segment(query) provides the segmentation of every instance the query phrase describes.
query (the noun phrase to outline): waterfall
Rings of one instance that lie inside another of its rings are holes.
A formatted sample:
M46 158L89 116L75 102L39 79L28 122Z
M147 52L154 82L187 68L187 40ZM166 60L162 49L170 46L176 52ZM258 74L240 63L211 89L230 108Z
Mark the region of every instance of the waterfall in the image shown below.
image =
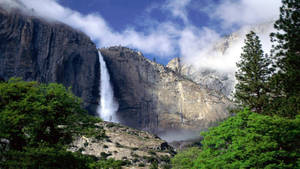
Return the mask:
M115 101L113 91L112 86L110 82L110 77L107 68L106 64L99 50L98 52L101 72L100 73L101 78L99 90L100 90L100 99L99 104L97 110L98 115L105 121L118 122L117 115L116 117L116 112L118 109L118 103Z

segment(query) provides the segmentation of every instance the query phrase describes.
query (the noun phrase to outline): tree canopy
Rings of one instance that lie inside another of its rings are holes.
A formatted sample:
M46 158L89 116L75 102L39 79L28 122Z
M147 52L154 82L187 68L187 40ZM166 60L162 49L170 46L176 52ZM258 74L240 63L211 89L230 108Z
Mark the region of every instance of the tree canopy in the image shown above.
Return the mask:
M204 139L202 142L203 146L201 151L195 163L194 168L295 168L300 167L300 145L299 141L300 137L300 115L295 119L289 119L277 116L273 117L252 112L245 110L240 112L235 116L230 118L216 127L209 130L209 132L203 133Z
M6 82L0 84L0 94L1 98L0 107L1 112L0 115L1 122L0 131L0 138L8 139L10 143L9 145L11 149L22 150L23 146L27 145L34 146L38 146L38 144L47 144L52 145L61 144L65 144L71 141L71 134L61 127L59 126L72 126L72 124L77 122L71 120L73 116L78 115L84 112L84 110L80 108L80 100L69 91L67 91L63 85L53 83L48 85L35 82L26 82L14 78L5 83Z

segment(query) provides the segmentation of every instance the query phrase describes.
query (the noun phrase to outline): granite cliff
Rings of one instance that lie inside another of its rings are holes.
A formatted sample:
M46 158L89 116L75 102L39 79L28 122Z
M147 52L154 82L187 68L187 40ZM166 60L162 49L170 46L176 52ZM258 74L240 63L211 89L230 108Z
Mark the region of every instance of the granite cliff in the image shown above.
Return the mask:
M147 59L143 56L141 52L136 51L123 47L112 47L99 49L106 63L111 76L112 84L113 82L115 96L119 103L119 111L117 113L122 124L156 133L160 133L162 131L166 131L182 129L192 131L197 131L202 128L205 128L215 122L223 119L228 116L226 108L230 105L230 101L225 96L219 92L202 87L190 80L170 69Z
M66 86L71 86L74 94L82 98L84 106L90 113L94 113L97 105L97 101L99 97L98 91L99 83L99 60L95 44L84 34L66 25L52 21L52 22L33 16L27 15L20 10L14 9L6 10L0 6L0 77L5 80L13 76L22 78L25 80L34 80L45 83L54 82L62 83Z
M197 68L194 66L190 64L183 63L180 58L173 58L167 65L168 68L174 71L188 79L192 80L193 81L199 85L208 89L217 91L228 97L230 97L233 90L235 81L234 74L233 72L224 72L212 69L207 69Z

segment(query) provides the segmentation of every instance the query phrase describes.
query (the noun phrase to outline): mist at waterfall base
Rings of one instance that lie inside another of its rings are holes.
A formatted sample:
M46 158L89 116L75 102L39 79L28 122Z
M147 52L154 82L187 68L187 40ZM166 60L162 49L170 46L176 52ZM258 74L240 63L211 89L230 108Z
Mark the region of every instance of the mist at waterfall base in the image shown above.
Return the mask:
M100 85L99 89L100 93L100 99L99 104L97 109L97 113L99 117L103 119L105 121L115 122L119 122L116 113L118 109L118 103L115 101L113 91L112 86L110 82L110 77L107 68L106 64L100 52L98 52L100 64Z
M162 139L165 140L170 143L172 142L181 141L185 141L199 139L201 137L200 134L201 131L206 131L206 129L201 129L193 131L192 130L178 129L173 129L175 130L170 129L168 130L162 131L156 134Z

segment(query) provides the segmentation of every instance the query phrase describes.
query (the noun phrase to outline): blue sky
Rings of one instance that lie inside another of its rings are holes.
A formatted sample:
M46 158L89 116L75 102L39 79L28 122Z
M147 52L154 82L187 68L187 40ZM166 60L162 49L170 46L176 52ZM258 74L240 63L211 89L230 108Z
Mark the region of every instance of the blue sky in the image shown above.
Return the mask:
M90 1L82 0L76 0L76 4L73 0L60 0L59 3L64 6L72 9L78 11L83 14L95 13L99 13L103 18L109 22L110 26L114 28L116 31L120 31L124 30L127 26L133 26L139 31L144 31L145 21L154 21L163 22L170 21L175 22L179 24L183 24L181 19L175 18L170 16L170 11L164 10L162 6L166 4L167 0L88 0ZM218 0L209 1L205 0L199 0L192 2L186 6L187 10L187 14L190 21L195 25L200 27L207 26L213 22L205 12L202 12L198 9L202 6L207 6L207 4L218 3ZM213 23L216 25L218 23Z
M278 18L281 0L19 0L29 9L33 9L35 15L46 18L49 20L59 21L69 25L85 33L96 43L98 48L120 45L129 47L140 51L151 60L154 56L159 63L165 64L171 59L179 56L191 63L203 63L200 65L209 67L224 68L229 67L233 68L238 57L229 57L239 55L242 39L238 46L234 48L233 53L229 53L225 63L224 56L213 56L205 51L210 48L224 36L241 28L273 21ZM0 3L7 3L13 6L18 6L12 2L16 0L1 0Z
M146 0L137 0L133 1L123 0L89 0L88 2L85 0L77 0L75 4L73 0L61 0L60 3L64 6L68 7L72 9L80 12L83 14L95 13L99 13L104 19L108 21L110 25L117 31L121 31L127 27L127 26L132 25L138 26L138 23L144 18L146 14L145 10L149 8L154 2L158 3L159 2L164 2L161 0L154 1ZM160 13L157 15L154 14L156 19L160 20L165 19L161 12L162 11L154 11Z

